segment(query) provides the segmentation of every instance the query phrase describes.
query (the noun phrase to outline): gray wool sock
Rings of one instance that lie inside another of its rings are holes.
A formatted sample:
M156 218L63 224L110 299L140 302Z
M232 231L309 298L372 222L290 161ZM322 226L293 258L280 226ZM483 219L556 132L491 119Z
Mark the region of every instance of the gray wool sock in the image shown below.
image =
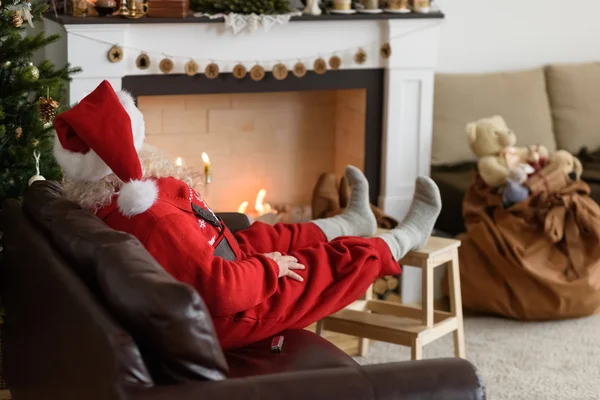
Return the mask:
M377 228L377 222L371 210L369 200L369 188L367 179L359 169L353 166L347 166L345 170L345 175L350 186L351 192L348 206L342 214L329 218L320 219L312 221L315 224L324 232L329 241L341 236L361 236L365 237L374 235Z
M416 181L415 193L409 210L404 220L399 224L397 228L378 236L385 241L390 249L393 257L396 261L405 256L409 251L421 248L425 245L432 232L435 222L441 210L441 199L438 187L433 180L427 177L418 177Z

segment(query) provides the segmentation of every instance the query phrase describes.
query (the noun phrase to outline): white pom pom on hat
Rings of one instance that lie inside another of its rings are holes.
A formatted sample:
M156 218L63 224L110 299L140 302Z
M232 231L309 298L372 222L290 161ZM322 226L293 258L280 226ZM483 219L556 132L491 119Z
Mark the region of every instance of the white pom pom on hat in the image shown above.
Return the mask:
M158 198L158 188L154 180L143 180L143 174L137 151L142 145L145 137L143 116L128 93L122 91L117 94L106 79L91 93L69 110L58 115L54 122L57 137L54 148L55 157L67 176L78 181L96 181L113 172L124 182L120 190L117 203L120 212L126 216L138 215L148 210Z

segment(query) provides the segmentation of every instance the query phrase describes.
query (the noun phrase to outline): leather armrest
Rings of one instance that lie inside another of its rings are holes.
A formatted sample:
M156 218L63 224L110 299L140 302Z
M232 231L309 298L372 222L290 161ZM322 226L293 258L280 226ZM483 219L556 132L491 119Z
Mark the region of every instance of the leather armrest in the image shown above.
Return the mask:
M242 379L230 379L219 382L202 383L196 382L167 387L157 387L145 389L136 389L136 393L130 393L132 399L147 400L165 400L180 399L193 400L212 399L233 400L237 399L252 400L292 400L371 399L390 400L394 399L411 400L439 399L450 400L485 400L484 386L473 365L467 361L459 359L437 359L411 362L385 364L362 367L345 367L259 376Z
M240 230L248 228L250 225L250 221L248 217L244 214L239 213L235 212L228 212L224 213L217 213L216 215L221 218L230 231L234 233Z

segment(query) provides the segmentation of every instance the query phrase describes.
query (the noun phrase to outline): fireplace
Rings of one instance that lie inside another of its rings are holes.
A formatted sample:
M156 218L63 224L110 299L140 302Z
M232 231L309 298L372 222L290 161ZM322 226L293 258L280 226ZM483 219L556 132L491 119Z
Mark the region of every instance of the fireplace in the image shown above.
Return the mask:
M46 57L59 65L69 64L83 67L83 73L75 76L68 89L70 103L74 103L93 90L105 78L117 89L128 88L136 97L148 120L149 140L188 163L199 163L198 154L205 150L211 158L214 178L207 195L218 209L232 209L245 200L252 203L259 188L268 188L267 201L305 204L315 176L329 167L339 173L342 162L361 164L370 183L370 199L390 215L401 220L410 204L416 176L429 174L431 145L434 73L437 62L442 13L429 14L327 15L317 17L307 16L295 18L287 25L275 27L270 33L260 31L235 35L214 20L192 18L178 19L143 18L135 21L113 18L48 17L43 24L47 33L61 35L61 41L46 47ZM278 64L285 64L290 71L298 60L304 62L309 71L302 79L291 74L279 82L269 72L263 80L236 79L231 74L235 65L242 63L249 69L258 63L268 72ZM288 124L281 134L288 140L299 140L299 153L282 168L273 146L281 144L273 126L284 120ZM420 275L406 267L401 289L404 301L419 301ZM184 74L184 66L191 57L200 65L200 72L211 62L219 64L220 76L210 80L202 73L191 77ZM320 75L313 71L313 63L318 56L327 59L335 54L341 61L340 69ZM365 104L351 117L339 117L339 107L347 96L365 99L355 102ZM266 110L243 110L250 105L268 104L274 101L288 110L284 112L276 111L261 121L253 118ZM169 135L178 133L202 136L203 140L186 139L173 149ZM363 128L345 141L338 128L344 122ZM170 111L151 109L168 97L184 108ZM240 190L234 197L216 185L225 185L238 174L245 177L231 189ZM162 74L158 62L165 57L172 60L174 69L170 74ZM110 62L106 56L115 44L123 49L117 62ZM143 53L150 55L150 66L144 70L137 67L136 59ZM308 156L314 137L322 134L324 149L314 145L314 155ZM301 117L302 113L323 122L316 127ZM361 48L367 59L358 64L354 57ZM200 111L179 119L176 112L186 113L195 107ZM213 128L210 122L220 118L225 128ZM388 58L381 50L388 43L392 49ZM227 136L227 148L223 148L223 135ZM348 121L363 113L354 123ZM302 109L294 115L294 107Z
M147 142L161 149L174 160L178 157L187 165L202 170L201 153L205 152L210 156L212 183L200 189L217 211L236 211L241 202L254 200L258 191L263 188L267 190L267 200L274 205L310 206L312 190L322 172L334 172L341 176L345 165L352 164L364 170L370 182L371 200L375 204L380 191L383 74L381 70L330 71L327 76L314 74L304 78L278 81L269 75L261 82L248 81L242 84L230 74L224 74L213 81L199 75L191 79L186 76L178 82L168 75L128 76L123 79L123 88L128 90L136 97L147 122Z

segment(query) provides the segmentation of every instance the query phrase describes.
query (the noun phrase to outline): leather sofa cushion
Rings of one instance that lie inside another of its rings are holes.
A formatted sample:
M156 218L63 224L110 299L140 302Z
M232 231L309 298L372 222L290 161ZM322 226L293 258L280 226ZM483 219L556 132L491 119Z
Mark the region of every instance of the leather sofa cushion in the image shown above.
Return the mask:
M574 154L578 153L583 147L587 147L591 152L600 149L600 114L598 110L600 103L600 62L593 63L552 65L548 66L546 71L548 90L552 112L557 143L559 148L567 150Z
M495 115L502 115L510 128L516 133L519 145L542 144L552 153L556 148L552 124L552 119L546 89L544 70L540 68L531 70L502 73L476 74L437 74L435 80L432 155L431 161L433 165L447 165L476 160L468 144L465 129L467 123L478 119Z
M271 338L243 348L229 351L225 354L230 366L230 377L239 378L258 375L300 371L306 371L339 367L359 366L354 360L341 350L326 340L312 332L305 330L289 330L280 334L284 336L284 345L281 353L274 353L270 351Z
M198 293L191 287L175 280L158 264L137 239L130 235L113 230L91 213L61 198L59 186L51 182L37 182L26 192L24 204L26 210L35 221L45 228L54 245L61 251L82 279L98 296L131 334L139 347L145 362L155 382L160 384L194 380L221 380L227 377L228 368L214 331L209 313Z

